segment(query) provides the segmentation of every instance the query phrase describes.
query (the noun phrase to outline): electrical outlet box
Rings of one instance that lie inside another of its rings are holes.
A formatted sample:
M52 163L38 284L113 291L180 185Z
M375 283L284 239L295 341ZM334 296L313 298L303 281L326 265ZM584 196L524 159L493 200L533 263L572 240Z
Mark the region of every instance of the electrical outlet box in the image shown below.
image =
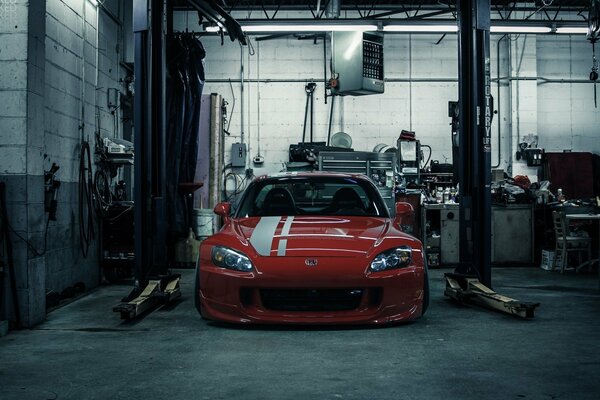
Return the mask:
M384 93L384 66L383 37L380 33L366 32L355 32L337 31L332 33L333 70L337 77L338 85L333 89L337 95L363 95Z
M247 151L246 144L240 143L232 143L231 162L231 167L245 167L246 163Z
M524 150L524 157L526 161L528 166L541 166L542 164L543 153L543 149L537 148L528 148Z

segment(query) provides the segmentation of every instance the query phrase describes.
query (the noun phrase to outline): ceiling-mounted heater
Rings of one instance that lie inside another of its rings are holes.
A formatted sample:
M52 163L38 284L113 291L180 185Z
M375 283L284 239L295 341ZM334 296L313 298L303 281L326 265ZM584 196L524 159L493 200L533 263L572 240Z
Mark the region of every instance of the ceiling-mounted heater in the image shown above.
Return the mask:
M363 95L384 93L384 76L383 35L371 32L355 31L340 31L332 33L333 70L336 78L336 85L332 89L336 95Z

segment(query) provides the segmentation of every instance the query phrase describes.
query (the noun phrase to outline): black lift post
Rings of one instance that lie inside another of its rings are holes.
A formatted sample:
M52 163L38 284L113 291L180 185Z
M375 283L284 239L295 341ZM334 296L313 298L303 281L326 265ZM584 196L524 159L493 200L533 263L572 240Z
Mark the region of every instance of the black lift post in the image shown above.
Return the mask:
M135 93L134 103L135 155L134 163L135 245L135 288L121 303L112 309L116 312L120 312L122 318L133 318L161 303L167 302L180 296L178 275L169 275L166 244L166 70L167 0L134 0L133 7Z
M166 101L167 85L167 37L173 33L173 11L176 4L175 0L133 0L133 8L135 96L134 101L135 157L134 161L135 241L135 288L113 311L120 312L123 318L134 318L143 312L180 296L179 275L170 273L166 239L167 231L166 165L167 105ZM187 0L185 10L197 10L200 19L204 18L227 31L231 40L237 40L243 45L247 44L245 35L239 23L214 1Z
M134 0L135 76L135 99L134 110L135 144L135 276L138 286L142 288L147 284L149 273L166 273L167 268L166 235L166 210L165 203L166 184L165 180L166 148L166 7L164 0Z
M490 85L490 0L458 0L459 46L459 160L460 230L460 266L456 272L467 274L475 274L484 285L491 287L491 139L492 103Z

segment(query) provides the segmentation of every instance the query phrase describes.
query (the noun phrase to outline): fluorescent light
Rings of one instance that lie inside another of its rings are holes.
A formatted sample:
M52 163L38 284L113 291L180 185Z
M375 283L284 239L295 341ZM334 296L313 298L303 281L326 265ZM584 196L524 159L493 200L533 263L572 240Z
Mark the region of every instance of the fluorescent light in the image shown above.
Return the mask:
M549 27L541 26L515 26L501 25L499 26L491 26L490 31L492 33L549 33L553 30Z
M449 33L458 31L458 25L387 25L383 27L383 31L390 32L445 32Z
M268 24L266 25L250 25L242 26L242 30L246 32L316 32L339 31L377 31L377 25L323 25L319 24L309 25L286 25Z
M249 33L272 32L318 32L341 31L378 31L377 25L371 24L329 24L309 23L300 24L289 23L285 24L265 23L264 24L242 25L242 30ZM532 25L494 25L490 27L490 33L539 34L546 34L554 32L558 34L587 34L587 28L583 27L571 26L559 27L553 30L550 26ZM443 24L409 24L391 24L383 26L383 32L414 33L454 33L458 32L458 25L449 23ZM207 26L204 31L212 33L219 32L219 26Z
M317 32L340 31L377 31L377 25L323 25L317 24L311 25L303 24L305 25L282 24L265 24L263 25L246 25L241 27L244 32ZM207 32L219 32L219 26L209 26L204 30Z
M557 34L587 34L588 32L588 28L586 27L559 27L555 30Z

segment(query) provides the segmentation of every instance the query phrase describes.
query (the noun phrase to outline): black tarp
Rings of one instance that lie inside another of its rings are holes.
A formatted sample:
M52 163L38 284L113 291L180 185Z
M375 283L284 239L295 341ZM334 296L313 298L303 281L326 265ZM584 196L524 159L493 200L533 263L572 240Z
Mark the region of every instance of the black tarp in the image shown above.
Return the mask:
M167 136L166 169L168 234L172 241L187 233L190 224L185 197L179 187L179 183L190 183L194 181L197 158L201 97L205 80L204 65L205 50L200 41L191 34L181 34L170 37L169 46L169 59L167 71Z

